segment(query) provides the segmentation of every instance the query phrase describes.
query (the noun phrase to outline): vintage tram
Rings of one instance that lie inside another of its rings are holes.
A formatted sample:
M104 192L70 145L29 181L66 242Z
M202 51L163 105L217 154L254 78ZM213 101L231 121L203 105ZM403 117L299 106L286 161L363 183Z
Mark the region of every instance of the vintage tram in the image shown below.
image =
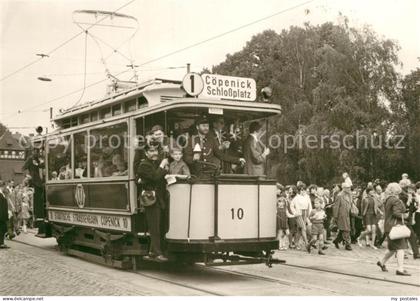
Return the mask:
M211 116L222 116L229 125L240 124L252 120L265 119L281 112L280 106L270 103L217 97L190 96L182 81L155 79L107 95L103 100L91 102L62 112L53 119L56 130L44 137L46 160L46 206L48 223L62 252L122 268L136 268L148 253L150 240L144 215L138 200L137 182L133 165L139 137L144 137L151 127L157 124L161 125L168 136L176 137L185 132L194 124L194 120L203 113ZM271 254L278 246L276 235L276 182L266 177L229 173L216 173L204 178L179 179L168 187L170 194L168 214L169 226L165 238L165 249L170 260L178 262L203 262L208 265L252 263L265 262L270 265L273 261Z

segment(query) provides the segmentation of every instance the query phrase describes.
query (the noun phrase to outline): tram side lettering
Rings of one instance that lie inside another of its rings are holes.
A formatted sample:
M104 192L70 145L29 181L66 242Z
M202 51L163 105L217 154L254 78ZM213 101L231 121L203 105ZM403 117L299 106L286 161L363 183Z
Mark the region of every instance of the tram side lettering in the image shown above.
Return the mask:
M130 217L122 216L95 214L63 211L59 211L49 210L49 218L51 221L81 225L90 226L101 228L111 229L118 230L131 230L131 222Z

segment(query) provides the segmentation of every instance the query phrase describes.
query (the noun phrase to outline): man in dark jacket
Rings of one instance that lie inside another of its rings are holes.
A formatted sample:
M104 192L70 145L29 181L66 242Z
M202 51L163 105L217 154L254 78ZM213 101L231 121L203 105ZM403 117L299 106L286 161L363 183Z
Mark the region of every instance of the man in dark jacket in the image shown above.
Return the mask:
M408 239L410 245L412 249L413 254L413 258L416 259L420 258L418 246L417 241L417 236L413 228L413 215L416 210L416 206L414 191L415 193L415 185L409 183L409 185L402 187L402 191L399 196L408 210L408 216L405 220L406 226L410 229L411 235Z
M146 144L144 148L146 157L137 167L137 174L142 187L141 198L146 198L147 194L154 196L155 202L152 204L147 204L144 202L146 219L151 239L150 256L151 257L158 261L166 261L168 260L163 254L161 246L161 241L164 237L168 229L167 229L165 221L165 212L168 208L168 205L165 175L167 174L169 164L168 159L159 160L159 144Z
M244 154L244 158L246 161L244 172L249 175L262 176L266 175L266 159L270 152L269 148L264 145L261 140L262 132L262 125L258 122L252 122L249 127L249 134L244 143L243 150Z
M219 147L219 143L213 137L209 135L209 122L206 116L201 116L196 122L197 133L191 136L184 151L184 160L189 166L193 174L200 175L203 171L208 170L197 162L200 161L213 164L215 169L220 169L221 165L221 161L224 161L236 164L245 164L245 159L231 156L223 152Z
M352 203L351 185L345 182L342 185L342 190L337 196L337 198L333 208L333 215L337 225L339 231L336 238L333 242L337 249L339 246L340 241L344 241L346 250L352 251L351 244L350 235L351 226L350 221L350 214Z
M45 236L45 224L44 220L45 216L45 203L44 186L44 182L41 176L41 172L45 165L43 160L40 156L40 148L34 148L32 156L29 156L25 162L22 169L28 171L31 178L31 185L34 189L34 205L33 203L34 216L36 220L36 225L38 228L38 236Z
M7 225L9 217L8 206L8 202L6 198L4 193L4 189L6 189L6 186L4 182L0 180L0 249L5 249L9 247L4 244L4 237L7 232Z

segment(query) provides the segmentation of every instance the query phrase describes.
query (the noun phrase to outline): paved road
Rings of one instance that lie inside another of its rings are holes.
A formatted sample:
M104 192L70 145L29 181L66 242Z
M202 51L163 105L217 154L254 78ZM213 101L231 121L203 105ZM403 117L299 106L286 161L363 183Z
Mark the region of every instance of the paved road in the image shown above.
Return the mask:
M412 277L404 278L395 275L395 262L389 262L390 273L382 273L375 265L377 258L383 254L385 250L374 250L356 247L354 252L330 249L327 256L321 256L300 251L285 251L277 252L276 256L287 260L287 263L295 266L277 265L270 269L263 265L234 266L218 268L210 268L199 266L177 269L152 264L145 266L137 273L122 271L87 262L77 258L62 255L55 248L56 244L54 239L39 239L30 234L22 235L17 239L27 244L16 242L7 242L12 248L8 250L0 250L0 293L11 295L209 295L213 294L228 295L410 295L420 295L420 261L408 260L407 269L413 273ZM338 272L355 274L361 277L317 271L310 268L320 268ZM412 285L397 284L391 281L404 282ZM365 277L373 277L377 279L370 279ZM379 281L381 279L392 282Z

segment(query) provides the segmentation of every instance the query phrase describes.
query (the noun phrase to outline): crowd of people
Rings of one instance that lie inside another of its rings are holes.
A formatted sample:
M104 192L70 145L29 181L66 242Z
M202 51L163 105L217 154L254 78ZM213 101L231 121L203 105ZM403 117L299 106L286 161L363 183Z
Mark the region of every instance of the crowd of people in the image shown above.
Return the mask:
M403 174L399 183L389 183L385 186L378 180L368 183L363 187L354 186L348 174L344 173L342 183L333 185L332 190L314 185L306 186L301 180L295 185L284 186L278 183L277 202L277 225L280 250L292 249L303 250L311 253L312 249L317 249L319 255L325 255L328 245L332 244L338 249L342 246L349 251L353 251L352 244L356 244L361 247L376 249L383 248L385 240L388 250L384 257L376 263L382 271L387 272L386 263L395 253L398 265L397 275L409 276L410 275L404 268L404 260L410 252L414 259L420 258L418 247L420 236L420 181L415 184L410 181L407 174ZM398 227L403 224L407 229L407 237L392 239L389 235L393 227ZM412 252L403 251L408 248L409 242Z
M29 186L30 177L26 177L22 183L17 185L13 180L6 182L0 180L0 192L1 206L0 213L1 211L0 222L0 248L8 248L4 241L5 238L12 239L22 233L27 233L27 229L34 227L34 216L33 212L34 194L34 189Z
M398 263L397 275L410 275L404 268L405 250L410 243L414 259L420 258L418 247L420 235L420 182L413 184L406 173L398 183L389 183L385 186L380 180L371 181L362 187L354 185L348 173L342 173L342 183L334 184L331 190L313 184L308 186L301 181L294 185L284 186L278 183L277 202L277 225L280 250L293 249L301 250L311 253L315 248L319 255L325 255L329 245L333 244L338 249L342 247L348 251L352 251L355 244L363 248L382 249L385 242L389 251L376 263L383 271L387 271L386 263L395 253ZM138 184L139 204L145 215L151 239L150 256L159 261L166 261L164 254L164 237L168 229L168 209L169 195L167 188L170 176L185 177L205 175L208 169L234 173L238 170L253 176L265 176L266 158L270 152L260 140L262 125L257 122L250 123L248 136L238 152L228 152L233 144L223 140L222 130L224 126L224 118L218 118L210 122L205 115L195 120L195 130L183 146L165 144L165 133L160 125L152 126L146 145L135 153L133 167ZM43 188L40 170L43 166L43 162L39 157L39 150L34 149L34 154L26 161L24 169L28 170L30 176L17 186L12 180L7 183L0 181L0 248L6 248L3 238L7 237L11 239L31 226L35 215L37 220L44 218ZM391 240L390 234L397 225L403 225L409 230L409 236ZM114 155L112 162L122 174L127 174L127 167L120 155ZM82 178L86 166L81 165L78 173Z

